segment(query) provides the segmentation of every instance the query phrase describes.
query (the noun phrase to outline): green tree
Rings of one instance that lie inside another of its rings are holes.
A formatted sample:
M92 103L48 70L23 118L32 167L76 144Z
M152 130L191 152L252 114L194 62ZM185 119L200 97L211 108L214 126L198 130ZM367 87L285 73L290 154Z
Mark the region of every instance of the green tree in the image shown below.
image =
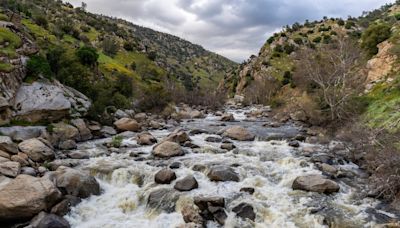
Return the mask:
M365 30L361 37L362 43L361 42L361 47L366 51L369 56L372 56L378 53L378 49L377 45L382 42L389 38L391 35L391 29L390 25L386 24L372 24Z
M86 46L79 48L76 52L76 54L82 64L92 66L96 64L99 57L99 56L95 48L87 46Z
M110 56L115 56L119 50L119 45L117 41L113 38L111 37L107 37L103 39L102 46L104 53Z
M52 73L51 68L46 58L38 55L37 56L33 56L28 60L26 68L27 72L27 76L30 77L37 78L41 77L50 78L52 77Z

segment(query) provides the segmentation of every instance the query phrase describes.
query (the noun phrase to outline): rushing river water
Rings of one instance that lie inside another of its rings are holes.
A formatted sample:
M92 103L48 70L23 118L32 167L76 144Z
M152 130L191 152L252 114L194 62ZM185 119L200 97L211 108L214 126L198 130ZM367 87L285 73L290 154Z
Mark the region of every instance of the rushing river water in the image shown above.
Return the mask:
M184 156L163 160L151 158L152 146L138 146L133 137L126 138L122 143L127 146L111 153L102 144L107 139L88 142L79 145L79 150L84 150L91 154L91 158L83 162L78 168L89 171L97 177L103 191L101 195L85 199L66 216L72 227L87 228L109 228L114 227L123 228L140 227L153 228L185 227L180 210L185 204L191 204L193 196L223 196L226 200L226 212L228 216L224 227L328 227L327 223L334 227L374 227L377 218L371 211L390 217L395 216L376 209L379 202L365 196L365 189L363 175L356 165L346 162L339 163L337 167L347 173L352 173L351 177L336 179L340 186L340 192L329 195L292 190L292 182L298 176L308 174L322 174L310 160L310 156L306 156L301 152L307 148L319 153L325 150L324 146L301 143L299 148L291 148L285 140L265 140L269 138L293 137L302 130L292 125L285 125L278 128L263 127L268 119L261 119L246 121L245 109L227 111L233 113L237 122L230 122L225 124L244 126L257 135L257 140L250 142L233 141L237 149L227 152L220 149L221 143L205 142L207 136L216 136L217 132L224 128L218 117L210 115L205 118L181 122L181 127L187 131L195 129L203 129L210 132L191 136L192 142L200 146L199 149L184 148L188 151ZM188 192L177 192L179 198L174 211L169 213L147 207L147 196L154 190L160 188L170 188L172 192L175 181L168 185L159 185L154 182L154 176L157 171L174 162L181 162L180 168L174 170L178 179L190 174L196 178L199 184L198 188ZM221 164L233 167L240 177L240 182L211 182L206 175L207 170L197 171L192 167L201 165L208 166L214 164ZM235 216L231 209L243 201L253 205L256 216L255 222L245 221ZM160 141L174 129L149 131ZM256 190L253 195L239 191L243 187L251 187ZM221 227L218 223L209 220L206 227Z

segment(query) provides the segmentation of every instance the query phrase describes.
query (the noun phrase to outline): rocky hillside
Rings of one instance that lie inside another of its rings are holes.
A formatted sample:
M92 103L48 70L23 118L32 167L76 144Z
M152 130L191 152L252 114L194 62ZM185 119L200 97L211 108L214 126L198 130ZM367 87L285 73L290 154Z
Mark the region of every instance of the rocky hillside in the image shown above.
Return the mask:
M338 18L325 18L320 21L311 22L307 21L303 24L296 23L291 26L287 26L279 33L275 34L267 40L257 56L253 56L236 70L227 75L220 84L220 88L230 92L231 96L236 95L244 96L246 101L250 103L265 103L277 108L281 111L280 118L292 117L306 121L311 119L312 112L305 107L321 105L312 101L317 91L302 87L304 76L300 75L305 51L312 56L334 44L340 39L346 39L360 47L361 53L357 61L363 66L358 66L359 74L364 78L357 84L363 84L365 91L358 98L364 100L366 107L365 118L370 126L383 127L389 130L398 131L400 127L399 123L400 117L396 114L399 106L399 78L397 72L399 65L398 58L400 18L399 13L400 7L397 3L392 5L386 5L377 10L369 12L358 18L349 18L345 20Z
M143 110L155 109L162 110L169 102L180 102L186 93L193 91L208 91L214 88L229 69L236 67L236 63L216 54L210 52L199 46L174 36L138 26L123 20L107 17L86 12L84 7L75 8L70 4L59 1L6 1L1 4L0 15L0 40L1 50L0 75L0 124L25 124L54 121L47 118L49 110L57 112L52 114L55 120L68 116L75 117L88 114L91 118L100 119L106 107L112 107L111 111L120 108L135 108ZM24 96L37 88L47 96L35 97Z

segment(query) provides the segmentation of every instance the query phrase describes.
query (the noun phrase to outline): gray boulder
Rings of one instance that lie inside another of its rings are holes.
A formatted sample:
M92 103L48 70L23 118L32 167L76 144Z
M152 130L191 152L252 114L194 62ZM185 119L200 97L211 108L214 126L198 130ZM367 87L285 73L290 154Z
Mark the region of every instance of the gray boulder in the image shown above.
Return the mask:
M153 149L152 154L157 157L164 158L168 158L176 156L180 156L184 155L184 152L180 145L178 143L167 141L166 141L156 145Z
M307 175L305 176L301 176L296 178L293 183L292 186L293 190L301 190L313 192L324 193L328 194L331 193L338 192L340 188L338 184L335 182L331 180L325 178L324 176L320 175Z
M179 191L190 191L194 189L198 188L198 183L196 179L191 175L189 175L185 177L184 178L179 180L175 183L174 188Z
M33 218L30 224L31 227L36 228L70 228L68 221L61 217L57 215L53 214L49 214L45 212L42 212Z
M0 133L7 136L11 137L14 141L21 141L33 138L43 137L47 134L46 127L42 126L25 126L27 127L21 126L15 126L11 127L1 127L0 129Z
M207 175L211 181L233 181L237 182L239 181L239 177L238 175L232 168L223 166L213 166Z
M79 132L80 138L81 141L85 141L91 139L92 137L91 131L88 128L84 120L82 119L73 119L72 121L71 119L71 124L77 128Z

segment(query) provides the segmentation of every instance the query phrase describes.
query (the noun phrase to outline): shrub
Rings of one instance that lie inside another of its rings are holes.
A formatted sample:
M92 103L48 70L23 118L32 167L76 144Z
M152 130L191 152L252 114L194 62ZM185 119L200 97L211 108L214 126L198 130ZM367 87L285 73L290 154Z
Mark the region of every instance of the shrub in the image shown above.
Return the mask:
M277 44L274 48L274 52L283 52L284 50L282 46L283 45Z
M155 61L157 57L157 53L154 51L150 51L147 55L150 60Z
M295 37L297 38L294 38L294 42L299 45L302 45L303 43L303 39L299 37Z
M150 83L150 84L143 86L140 90L138 106L141 110L159 110L159 111L163 110L166 105L171 101L171 97L167 90L165 89L163 85L156 83Z
M112 137L111 146L117 148L119 148L121 146L123 139L123 137L119 135Z
M119 50L119 46L118 42L114 39L110 37L107 37L103 40L102 45L102 46L104 53L110 56L115 56L116 54Z
M327 44L331 42L331 40L332 40L330 35L326 34L324 34L323 37L323 43Z
M317 38L316 36L313 40L314 43L320 43L322 39L319 35Z
M125 42L123 46L126 51L133 51L135 46L133 42L132 42L126 41L128 42Z
M364 32L361 37L362 42L361 47L366 51L369 56L372 56L378 53L378 49L377 45L382 42L389 38L391 35L391 27L387 24L373 24L368 27Z
M96 64L99 57L99 56L95 48L87 46L86 46L79 48L76 52L76 54L82 64L92 66Z
M285 53L290 54L295 50L295 47L293 45L289 44L285 44L283 48L285 52Z
M26 68L27 72L27 76L31 78L37 78L44 77L50 79L52 75L52 72L50 66L48 62L45 57L39 56L33 56L28 60Z
M292 73L289 71L285 71L283 76L282 85L286 85L292 83Z
M48 23L47 19L43 16L37 16L35 19L35 23L40 26L47 29L48 25Z
M355 23L352 21L347 21L345 25L345 26L346 29L350 29L355 26Z
M272 44L275 39L275 38L276 37L272 36L268 38L267 42L268 44Z
M341 26L345 25L345 21L343 19L339 19L337 22L338 25Z

